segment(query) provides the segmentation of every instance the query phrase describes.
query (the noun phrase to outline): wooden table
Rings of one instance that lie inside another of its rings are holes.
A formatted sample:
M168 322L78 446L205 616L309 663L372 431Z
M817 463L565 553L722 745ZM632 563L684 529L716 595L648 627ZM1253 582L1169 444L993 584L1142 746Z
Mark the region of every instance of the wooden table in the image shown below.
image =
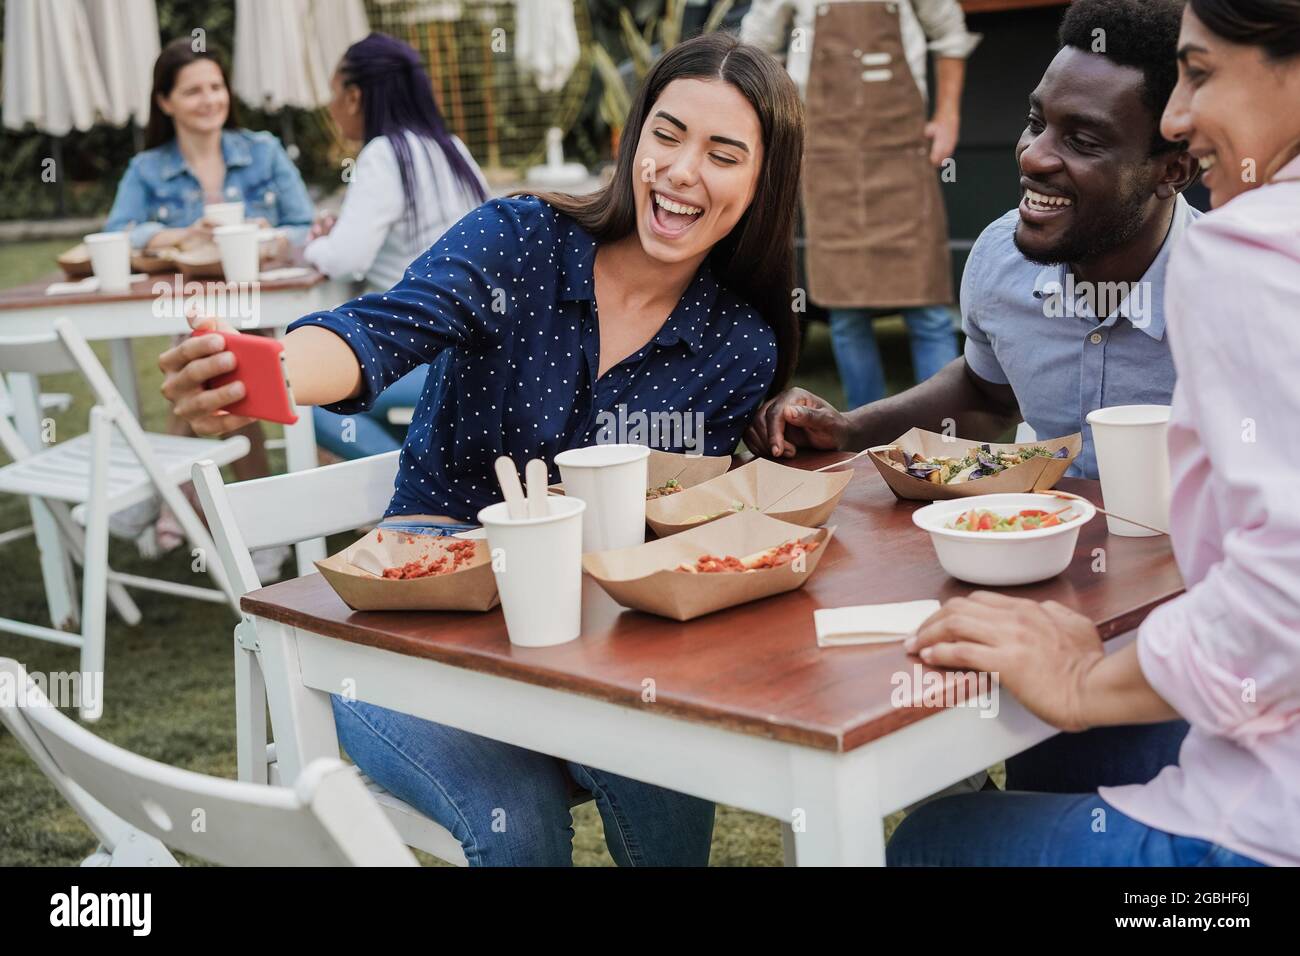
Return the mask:
M109 341L111 373L120 392L138 419L139 404L131 339L178 334L188 330L184 305L202 295L235 327L273 329L280 335L288 324L303 315L339 304L351 295L342 287L314 271L291 278L262 280L252 288L230 289L222 282L191 280L172 274L149 275L121 293L82 293L46 295L47 286L63 277L56 276L0 291L0 338L51 335L54 319L68 317L88 341ZM51 618L56 625L75 628L78 616L71 566L51 517L39 502L33 502L33 517ZM30 447L40 447L41 421L39 383L30 375L9 375L16 425ZM286 427L286 455L289 471L317 466L314 430L310 408L300 408L298 424ZM313 561L324 556L324 542L308 542L298 548L299 573L313 571ZM293 263L267 263L268 269Z
M857 473L829 522L839 528L813 578L800 590L681 623L621 608L589 578L584 579L582 638L558 647L534 649L511 646L500 613L351 612L318 574L283 582L244 596L242 608L257 621L282 781L291 781L312 758L338 753L328 693L352 690L359 699L783 820L800 864L883 863L882 818L1037 743L1055 733L1007 695L994 696L993 706L896 707L894 691L930 672L895 645L818 649L811 611L820 607L956 596L973 590L943 573L926 535L909 520L918 502L898 502L868 461L858 460ZM1100 516L1082 529L1073 563L1060 577L1037 585L1004 589L1005 593L1056 600L1087 615L1108 639L1134 629L1153 608L1182 591L1168 539L1110 537ZM1060 487L1099 501L1097 482L1065 479ZM838 457L822 454L796 461L814 468Z

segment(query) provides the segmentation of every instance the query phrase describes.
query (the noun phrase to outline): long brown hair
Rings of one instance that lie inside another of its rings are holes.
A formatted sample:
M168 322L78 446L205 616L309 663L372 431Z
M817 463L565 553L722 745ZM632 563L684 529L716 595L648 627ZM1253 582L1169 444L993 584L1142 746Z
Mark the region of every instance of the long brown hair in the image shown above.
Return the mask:
M765 157L752 201L730 233L715 244L707 259L718 280L758 311L775 335L777 344L776 374L769 395L785 388L798 360L799 328L793 300L795 269L794 230L804 138L803 108L793 82L778 62L765 52L726 33L711 33L688 40L666 52L653 67L631 105L613 179L602 190L579 197L561 193L532 193L575 220L599 242L617 241L637 227L633 189L635 140L663 89L676 78L720 79L734 86L750 103L761 123Z
M161 108L158 102L159 97L165 98L171 94L179 73L185 66L202 59L210 60L217 65L229 93L228 115L223 128L230 129L239 128L234 95L230 88L229 77L222 55L214 48L195 51L191 38L181 37L170 42L163 48L154 65L152 87L150 97L150 112L145 132L145 148L150 149L161 145L175 138L176 134L174 121Z

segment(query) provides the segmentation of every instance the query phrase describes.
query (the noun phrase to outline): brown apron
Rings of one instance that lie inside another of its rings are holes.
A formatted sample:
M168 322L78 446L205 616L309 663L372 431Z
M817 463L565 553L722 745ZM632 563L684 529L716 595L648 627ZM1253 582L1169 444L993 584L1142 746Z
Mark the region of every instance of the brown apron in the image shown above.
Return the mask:
M946 216L935 168L929 163L929 141L924 135L926 105L904 55L898 3L861 1L818 4L806 98L808 141L803 176L807 275L810 298L819 305L838 307L898 307L951 303L952 295Z

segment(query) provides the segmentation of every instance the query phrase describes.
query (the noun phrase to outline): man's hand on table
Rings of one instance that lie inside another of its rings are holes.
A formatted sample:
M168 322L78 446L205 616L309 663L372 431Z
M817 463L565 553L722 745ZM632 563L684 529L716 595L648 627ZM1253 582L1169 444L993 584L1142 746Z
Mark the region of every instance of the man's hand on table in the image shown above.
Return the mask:
M905 642L905 649L932 666L997 673L999 684L1011 692L1031 713L1062 731L1087 730L1085 695L1089 674L1106 658L1100 636L1091 620L1054 601L1039 602L978 590L967 597L950 599Z
M756 456L793 458L799 447L823 450L841 450L849 438L850 424L846 416L818 396L802 388L792 388L782 393L762 406L752 421L744 436L745 443Z

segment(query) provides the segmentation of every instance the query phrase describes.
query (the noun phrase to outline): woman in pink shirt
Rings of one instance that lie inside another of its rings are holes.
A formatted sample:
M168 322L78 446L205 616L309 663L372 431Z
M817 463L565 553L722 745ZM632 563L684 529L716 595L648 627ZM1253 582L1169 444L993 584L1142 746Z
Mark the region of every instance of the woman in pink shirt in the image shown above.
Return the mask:
M1295 489L1300 469L1294 450L1300 403L1300 110L1300 4L1293 0L1188 0L1179 41L1179 82L1162 118L1162 134L1185 142L1201 165L1214 211L1190 228L1170 261L1166 297L1170 343L1178 375L1168 439L1173 486L1171 536L1187 593L1152 612L1130 645L1107 656L1091 621L1062 606L982 592L948 602L909 642L908 649L932 665L992 672L1036 716L1065 732L1183 718L1191 725L1176 762L1149 781L1084 793L987 792L936 800L907 817L888 846L891 865L1300 865L1300 498Z

